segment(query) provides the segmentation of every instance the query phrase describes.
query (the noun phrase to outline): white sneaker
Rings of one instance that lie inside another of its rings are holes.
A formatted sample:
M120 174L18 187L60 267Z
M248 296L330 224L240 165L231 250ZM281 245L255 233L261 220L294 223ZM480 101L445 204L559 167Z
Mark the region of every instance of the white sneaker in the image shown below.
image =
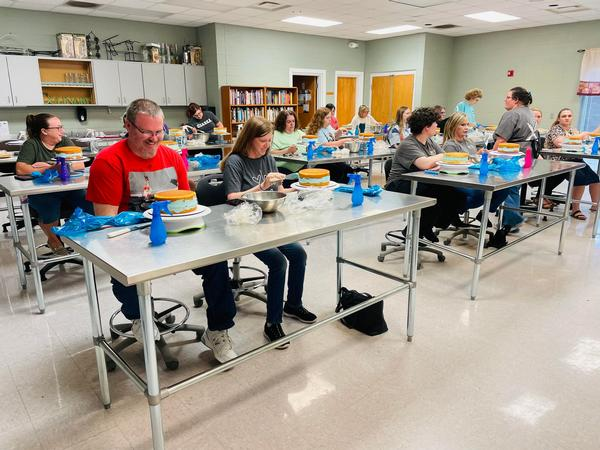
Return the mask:
M220 363L224 363L238 356L232 349L232 343L227 330L217 331L207 329L201 338L201 342L213 351L214 356Z
M134 336L139 342L143 342L143 336L141 319L136 319L132 321L132 326L131 330ZM153 328L154 340L156 341L160 340L160 334L158 329L155 323L153 321Z

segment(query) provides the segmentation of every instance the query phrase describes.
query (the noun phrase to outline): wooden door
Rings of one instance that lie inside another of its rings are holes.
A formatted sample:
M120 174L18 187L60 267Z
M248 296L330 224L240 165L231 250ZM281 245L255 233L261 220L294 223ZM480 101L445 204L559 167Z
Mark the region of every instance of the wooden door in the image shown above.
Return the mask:
M304 89L310 93L310 99L307 103L306 106L298 101L298 114L299 128L305 128L309 123L316 111L317 97L317 76L303 76L295 75L293 78L293 86L298 88L298 96L301 97L303 85Z
M357 79L354 77L337 77L337 93L336 116L340 126L349 124L356 113L356 85Z
M412 111L413 103L412 105L414 82L414 74L402 74L400 75L394 75L392 78L393 89L392 87L392 113L395 117L395 111L402 106L408 106Z
M371 84L371 114L379 123L386 123L393 120L391 109L392 87L392 75L386 75L382 76L373 76Z

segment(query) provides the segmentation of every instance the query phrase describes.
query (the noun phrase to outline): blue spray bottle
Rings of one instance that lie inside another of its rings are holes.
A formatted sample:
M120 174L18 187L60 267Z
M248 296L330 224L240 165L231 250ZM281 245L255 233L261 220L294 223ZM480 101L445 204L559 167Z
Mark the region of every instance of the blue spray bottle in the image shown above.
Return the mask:
M369 155L373 155L374 148L375 138L370 138L367 144L367 154Z
M314 141L310 141L308 144L307 149L307 158L308 160L312 160L314 157Z
M150 230L150 240L152 246L158 246L162 245L166 242L167 236L166 228L162 220L161 212L165 212L171 214L167 206L169 202L167 201L157 201L152 204L152 220Z
M58 173L60 180L65 181L67 181L70 177L70 172L68 164L65 158L63 157L57 157L56 160L58 167Z
M357 125L355 129L355 136L359 136L360 134L360 129L358 125Z
M488 154L487 152L483 152L481 156L480 165L480 175L483 176L487 176L489 170L488 159Z
M600 142L600 136L596 136L598 137L595 137L594 142L591 149L591 154L593 155L597 155L598 153Z
M352 194L352 206L354 207L362 205L364 199L363 194L363 190L361 184L361 178L360 174L348 174L349 180L350 182L354 181L354 188Z

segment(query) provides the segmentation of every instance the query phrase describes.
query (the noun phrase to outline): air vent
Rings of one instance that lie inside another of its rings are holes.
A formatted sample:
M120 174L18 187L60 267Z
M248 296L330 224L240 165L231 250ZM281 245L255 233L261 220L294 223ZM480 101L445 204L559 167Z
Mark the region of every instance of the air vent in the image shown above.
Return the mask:
M459 27L459 26L452 24L445 24L441 25L434 26L431 28L440 29L450 29Z
M563 6L559 6L551 8L545 9L545 11L550 12L557 14L564 14L580 12L586 11L590 11L590 9L584 6L580 5L568 5Z
M283 5L279 3L271 1L264 1L259 3L256 5L250 7L252 8L270 11L276 11L289 7L288 5Z
M65 3L65 5L66 5L79 8L83 8L90 9L97 8L102 5L96 3L83 1L75 0L70 0Z

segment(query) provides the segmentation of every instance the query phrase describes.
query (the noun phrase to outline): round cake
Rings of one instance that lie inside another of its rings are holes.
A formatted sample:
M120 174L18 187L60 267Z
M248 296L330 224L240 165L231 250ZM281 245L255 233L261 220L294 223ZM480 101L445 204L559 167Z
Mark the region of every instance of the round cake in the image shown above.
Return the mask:
M498 147L498 152L503 153L515 153L515 154L519 152L520 146L518 143L500 143Z
M329 170L325 169L315 168L309 168L307 169L303 169L299 171L299 182L300 186L307 187L325 187L329 185L330 181L330 174Z
M445 164L452 164L456 165L463 164L469 164L468 153L464 152L448 152L444 154L442 162Z
M162 140L164 141L160 141L160 145L163 145L177 151L179 151L179 146L176 141L168 140Z
M219 128L221 127L215 127L212 133L216 135L223 135L227 134L227 130L225 127Z
M563 139L563 144L570 145L575 145L579 146L582 145L582 136L580 135L572 135L570 136L566 136L564 140Z
M156 201L168 201L168 208L171 213L175 215L188 213L196 210L198 204L195 192L187 190L170 190L158 192L153 196Z
M83 157L82 148L77 146L66 146L60 147L54 149L56 157L62 157L66 159L80 159Z

